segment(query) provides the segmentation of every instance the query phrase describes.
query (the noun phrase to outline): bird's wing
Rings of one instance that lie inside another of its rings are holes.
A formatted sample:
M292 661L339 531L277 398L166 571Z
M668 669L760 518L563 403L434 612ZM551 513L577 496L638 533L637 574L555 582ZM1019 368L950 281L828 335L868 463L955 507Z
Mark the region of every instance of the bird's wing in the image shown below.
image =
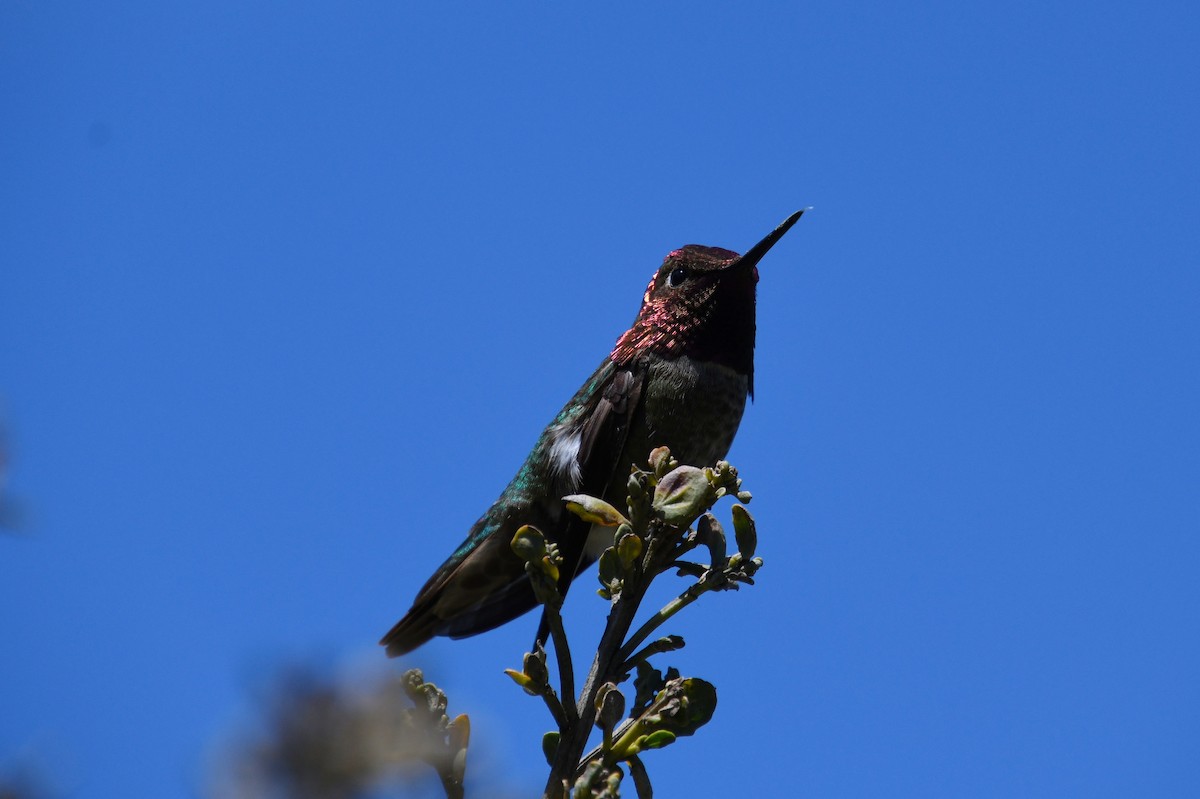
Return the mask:
M613 479L641 393L645 369L617 366L608 358L554 420L504 494L472 528L463 544L430 578L417 595L409 612L381 640L391 657L413 650L434 635L465 637L494 628L532 609L536 604L523 564L511 549L511 538L522 525L532 524L558 544L563 560L559 589L564 592L575 574L586 565L584 544L591 526L566 511L560 496L580 492L602 497ZM547 479L556 489L548 496L543 489Z
M576 433L579 437L577 460L579 471L578 487L573 492L603 498L610 493L610 486L631 466L621 460L635 411L640 401L646 373L645 366L618 367L613 363L611 377L589 413L582 415ZM565 514L561 534L556 538L562 560L559 581L559 592L564 596L574 578L592 562L586 546L592 525L571 514ZM543 611L534 645L546 640L549 630L549 620Z
M646 374L645 365L636 364L628 367L614 367L614 374L601 394L594 412L586 416L580 431L580 442L577 460L580 465L581 480L577 493L603 498L609 495L617 480L623 486L631 464L623 462L623 454L634 414L640 401ZM568 581L591 562L585 559L583 549L587 536L587 525L583 535L570 535L567 540L578 545L578 552L560 543L564 565L575 563L575 569L567 569Z

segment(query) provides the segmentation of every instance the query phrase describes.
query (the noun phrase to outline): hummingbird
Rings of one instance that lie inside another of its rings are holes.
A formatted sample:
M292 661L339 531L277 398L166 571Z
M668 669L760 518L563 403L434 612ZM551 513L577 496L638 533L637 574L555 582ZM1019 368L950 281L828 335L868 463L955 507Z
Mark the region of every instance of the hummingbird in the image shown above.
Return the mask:
M533 609L537 603L523 561L510 549L513 536L522 525L533 525L558 546L562 559L559 588L564 595L571 581L612 544L612 529L591 525L566 510L562 496L586 493L623 507L630 465L644 462L653 448L666 445L681 464L708 465L725 456L738 429L748 396L753 397L757 263L805 212L796 211L742 256L727 249L690 244L669 253L651 279L634 322L595 371L543 431L512 481L470 530L466 538L419 590L408 613L380 640L390 658L410 652L436 636L467 637L493 629Z

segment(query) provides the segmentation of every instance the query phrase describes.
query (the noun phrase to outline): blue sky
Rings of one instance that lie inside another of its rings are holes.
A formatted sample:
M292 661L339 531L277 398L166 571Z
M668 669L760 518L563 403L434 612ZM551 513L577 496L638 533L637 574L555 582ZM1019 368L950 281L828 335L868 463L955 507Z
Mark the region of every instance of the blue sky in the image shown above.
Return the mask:
M717 684L721 702L711 727L646 761L662 795L754 795L780 789L803 796L1168 796L1200 791L1200 587L1200 322L1199 10L1187 3L632 4L615 7L127 3L4 3L0 21L0 402L13 449L9 489L27 511L24 529L0 539L0 765L34 758L70 797L195 796L221 743L250 716L256 687L282 663L313 662L335 671L393 667L373 644L511 476L536 436L632 320L645 282L667 251L688 242L745 250L795 208L815 206L761 265L755 395L730 456L753 492L765 567L754 590L704 601L670 627L690 645L668 662ZM544 778L538 741L550 718L500 673L517 664L537 621L532 617L475 640L432 643L413 658L475 722L471 773L529 794ZM597 630L603 604L577 591L568 612L581 630Z

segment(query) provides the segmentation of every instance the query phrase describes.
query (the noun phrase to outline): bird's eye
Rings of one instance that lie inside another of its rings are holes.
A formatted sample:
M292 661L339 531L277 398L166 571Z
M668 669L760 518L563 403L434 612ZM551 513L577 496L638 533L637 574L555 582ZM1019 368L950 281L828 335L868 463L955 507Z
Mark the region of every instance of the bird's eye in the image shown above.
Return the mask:
M672 288L676 288L689 278L691 273L688 267L680 266L673 269L669 274L667 280L667 285Z

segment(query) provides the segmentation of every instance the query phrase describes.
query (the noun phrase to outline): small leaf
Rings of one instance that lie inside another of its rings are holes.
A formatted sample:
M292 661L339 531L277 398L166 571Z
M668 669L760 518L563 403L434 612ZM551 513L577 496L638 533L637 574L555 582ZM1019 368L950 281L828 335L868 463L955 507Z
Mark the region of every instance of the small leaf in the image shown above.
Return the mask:
M708 548L710 553L710 564L713 569L723 569L728 560L726 554L726 538L723 528L711 513L706 513L700 518L697 528L697 539Z
M677 576L683 577L684 576L700 577L704 575L707 570L707 568L699 564L689 561L677 561L673 564L677 569Z
M469 744L470 732L470 724L468 714L460 714L451 721L447 728L449 745L452 750L465 750Z
M526 563L533 563L539 561L546 553L546 543L543 534L536 528L530 525L524 525L515 532L511 545L514 553Z
M622 524L627 524L628 520L613 506L604 500L586 495L579 494L564 497L567 509L586 522L607 527L617 527Z
M524 657L523 666L524 674L529 677L534 684L540 687L548 685L548 671L545 662L545 652L539 647L538 653L526 653Z
M603 729L612 731L624 715L626 701L624 696L614 683L608 682L599 689L595 701L597 712L596 723Z
M682 636L672 634L657 639L644 647L630 658L631 663L640 663L657 654L679 650L685 646L685 641ZM661 687L662 681L660 676L659 684L654 687L655 692Z
M632 472L627 481L627 494L630 501L636 500L644 496L646 492L643 482L643 477L637 472Z
M541 693L530 678L524 673L511 669L505 669L504 672L508 676L527 693L532 696L539 696Z
M716 500L716 493L706 477L703 470L692 466L679 466L661 479L655 489L652 506L667 524L677 527L687 526L710 506Z
M614 549L610 548L603 551L599 560L598 571L598 577L602 585L610 588L614 582L619 580L621 576L621 565Z
M668 730L657 730L639 740L639 749L644 750L660 749L674 742L677 737L674 733Z
M664 679L662 673L647 663L645 659L640 659L636 664L636 675L634 682L636 692L633 716L650 706L656 694L664 687Z
M637 560L641 555L643 550L643 542L641 538L632 533L628 533L620 538L616 548L618 560L625 571L629 571Z
M757 544L756 526L752 517L744 506L735 503L731 509L735 534L735 540L740 554L749 561L754 555Z
M554 759L560 742L561 736L560 732L556 731L550 731L545 733L542 739L542 751L549 766L553 767L554 763Z
M648 460L651 470L657 474L661 474L666 471L666 467L670 459L670 450L667 446L658 447L651 451Z
M678 709L668 715L665 711L661 727L671 729L677 735L691 735L710 720L716 708L717 698L715 687L706 681L698 678L689 678L670 682L665 690L669 693L675 693L671 690L677 687L681 700Z

